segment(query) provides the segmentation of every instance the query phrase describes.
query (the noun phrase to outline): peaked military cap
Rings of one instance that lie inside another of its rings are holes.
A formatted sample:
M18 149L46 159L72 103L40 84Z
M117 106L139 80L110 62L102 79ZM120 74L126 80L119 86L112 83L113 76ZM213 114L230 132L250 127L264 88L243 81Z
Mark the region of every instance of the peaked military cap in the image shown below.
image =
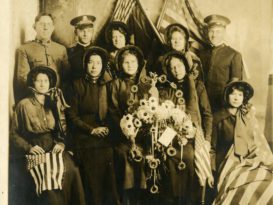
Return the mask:
M91 15L81 15L83 16L79 16L74 18L70 21L70 24L76 28L82 28L88 26L94 27L93 26L96 19L96 17Z
M204 21L207 25L208 27L217 26L221 26L226 27L226 25L230 24L230 20L226 17L221 15L213 14L214 15L210 15L205 18Z

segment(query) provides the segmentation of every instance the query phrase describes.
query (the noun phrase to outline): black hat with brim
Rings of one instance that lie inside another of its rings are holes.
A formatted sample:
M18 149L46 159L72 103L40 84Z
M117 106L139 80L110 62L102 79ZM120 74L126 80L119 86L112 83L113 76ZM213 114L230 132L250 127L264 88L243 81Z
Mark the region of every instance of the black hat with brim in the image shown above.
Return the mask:
M248 102L253 96L254 94L254 90L252 86L248 83L246 81L236 80L235 81L231 81L231 82L227 84L224 90L224 96L223 94L224 101L225 103L229 103L228 98L228 93L232 93L230 91L231 88L235 86L239 86L243 88L244 98L244 102Z
M43 73L47 75L49 79L50 83L50 87L55 87L57 82L57 75L55 71L53 69L46 66L38 66L32 69L31 69L27 76L27 86L32 87L33 87L34 76L36 76L36 78L39 73Z
M143 67L145 63L144 57L143 53L139 47L131 45L127 45L129 46L126 46L120 49L117 54L115 58L115 62L118 70L121 71L123 70L121 63L123 53L127 51L133 51L135 53L138 60L139 69Z
M169 52L163 56L162 67L162 69L163 73L167 75L169 71L168 72L168 68L170 63L171 58L174 57L182 60L185 66L186 72L189 73L190 69L190 67L186 58L182 52L176 51L171 51Z
M93 27L94 23L96 19L96 17L91 15L81 15L83 16L79 16L74 18L70 21L70 24L76 28L92 27Z
M105 68L105 66L106 66L109 59L109 55L107 51L104 49L100 47L96 46L94 46L90 47L90 48L86 50L83 60L84 67L85 69L87 65L87 61L89 57L90 59L90 56L95 55L99 55L101 57L103 65L103 68Z
M188 43L189 39L189 36L190 38L189 32L187 28L181 24L177 23L173 23L175 24L171 24L167 26L165 30L165 34L164 37L166 42L168 42L170 39L167 38L170 36L170 32L172 31L172 28L177 27L184 31L184 32L186 36L186 40Z
M106 28L105 33L105 39L108 44L112 43L112 30L116 30L116 29L120 28L126 32L125 38L126 40L126 45L129 41L129 30L126 24L120 21L113 21L111 22L110 22Z

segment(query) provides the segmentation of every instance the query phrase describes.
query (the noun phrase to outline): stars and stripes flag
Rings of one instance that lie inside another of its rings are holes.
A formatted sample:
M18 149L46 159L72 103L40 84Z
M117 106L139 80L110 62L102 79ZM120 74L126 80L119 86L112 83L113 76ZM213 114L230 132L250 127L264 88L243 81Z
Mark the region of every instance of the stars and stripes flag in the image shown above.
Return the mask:
M36 192L38 195L42 193L42 191L49 190L58 189L62 190L62 181L65 169L63 159L63 153L44 153L46 154L32 155L26 155L27 163L27 167L35 183L36 187Z
M116 6L113 13L112 20L113 21L121 21L125 23L127 23L127 22L136 3L136 1L134 0L118 0L116 4Z
M195 169L197 175L201 186L205 186L207 178L212 176L210 160L210 155L209 151L210 151L208 146L206 146L206 144L202 130L198 127L196 132L195 141L195 151L194 155Z
M198 10L193 0L165 0L162 11L159 18L156 26L161 36L164 40L165 43L166 39L164 39L164 35L166 27L171 24L176 23L182 24L185 27L189 30L190 36L190 41L195 41L200 43L204 43L206 38L205 35L204 25L203 22L203 18L201 14Z
M217 188L218 193L213 205L236 204L253 204L266 205L273 204L273 172L267 167L262 165L258 162L254 163L246 160L241 161L240 163L239 159L234 157L234 151L231 156L227 160L223 168L219 177Z

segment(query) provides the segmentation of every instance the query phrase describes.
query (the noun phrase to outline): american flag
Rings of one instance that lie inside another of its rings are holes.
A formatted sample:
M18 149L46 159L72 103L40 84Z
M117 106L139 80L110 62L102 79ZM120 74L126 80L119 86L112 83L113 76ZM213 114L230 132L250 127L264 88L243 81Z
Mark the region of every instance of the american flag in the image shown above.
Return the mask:
M273 174L271 170L264 166L259 163L253 163L249 161L245 160L240 163L239 159L234 157L234 151L226 162L223 168L219 177L217 188L218 192L217 196L213 204L215 205L234 204L238 204L269 205L273 204Z
M202 131L201 128L198 127L196 132L195 141L195 148L194 159L196 167L195 170L199 180L201 186L205 186L206 182L206 179L211 176L212 176L210 160L210 157L209 148L206 146L204 136Z
M58 189L62 190L62 183L63 175L65 170L63 159L63 153L57 153L59 154L51 153L44 153L46 154L32 155L26 155L27 163L27 167L35 183L36 187L36 192L38 195L42 193L42 191L49 190Z
M161 13L156 26L159 32L163 39L164 39L164 33L167 26L174 23L178 23L181 24L188 29L191 35L190 41L196 41L202 42L205 37L203 26L203 18L193 1L193 0L190 1L186 0L165 0ZM164 41L166 42L166 38Z
M131 14L133 8L134 8L136 1L134 0L118 0L116 4L112 18L112 21L121 21L125 23L127 23L128 20Z

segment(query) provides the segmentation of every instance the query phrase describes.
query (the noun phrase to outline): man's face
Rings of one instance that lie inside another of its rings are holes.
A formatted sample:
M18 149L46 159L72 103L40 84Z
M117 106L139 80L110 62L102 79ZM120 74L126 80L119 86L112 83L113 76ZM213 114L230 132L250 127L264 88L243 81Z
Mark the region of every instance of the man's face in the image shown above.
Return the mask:
M226 27L220 26L212 26L214 27L210 27L208 31L208 36L211 43L212 44L215 46L217 46L223 43L226 29L224 28Z
M118 30L113 30L112 33L112 38L113 46L118 49L120 49L124 47L126 43L126 40L125 35Z
M48 16L44 16L40 17L39 21L38 21L34 24L34 28L37 34L37 38L41 40L50 40L51 38L51 36L54 30L54 25L52 19Z
M93 32L93 28L89 27L84 27L82 28L77 28L76 30L76 34L78 37L79 42L83 44L90 44L91 40L92 40Z

